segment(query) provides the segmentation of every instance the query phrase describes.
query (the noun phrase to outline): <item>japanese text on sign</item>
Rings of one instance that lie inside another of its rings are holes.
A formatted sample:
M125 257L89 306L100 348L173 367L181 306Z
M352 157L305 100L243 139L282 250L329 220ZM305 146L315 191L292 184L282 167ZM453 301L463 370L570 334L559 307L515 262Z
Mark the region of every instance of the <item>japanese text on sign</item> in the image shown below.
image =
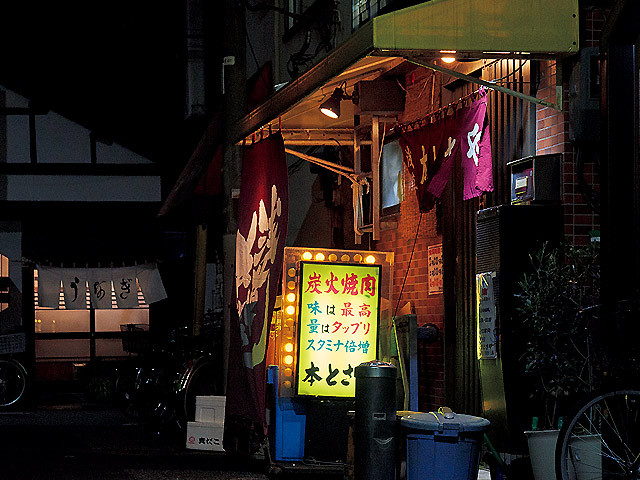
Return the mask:
M430 246L428 248L428 272L429 294L437 294L443 292L443 283L442 244Z
M493 279L495 273L490 272L476 275L477 303L477 309L478 321L477 325L478 333L478 359L493 359L497 358L497 341L496 318L496 312L495 301L493 291Z
M297 392L301 395L351 397L355 395L354 368L361 363L376 358L377 332L379 313L379 292L380 266L302 262L300 274L300 307Z

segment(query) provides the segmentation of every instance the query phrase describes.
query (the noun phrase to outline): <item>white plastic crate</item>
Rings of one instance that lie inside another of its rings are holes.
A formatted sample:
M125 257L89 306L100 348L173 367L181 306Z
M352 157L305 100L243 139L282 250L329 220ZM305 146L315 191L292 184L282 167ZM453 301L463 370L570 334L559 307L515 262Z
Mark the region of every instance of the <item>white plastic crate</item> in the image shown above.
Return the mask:
M224 421L226 400L226 396L196 396L195 422L204 422L213 423L223 427Z
M15 333L17 334L0 335L0 354L19 353L24 352L26 348L25 339L25 333Z
M187 422L186 447L188 449L215 451L224 451L223 444L223 434L224 430L222 425L206 422Z

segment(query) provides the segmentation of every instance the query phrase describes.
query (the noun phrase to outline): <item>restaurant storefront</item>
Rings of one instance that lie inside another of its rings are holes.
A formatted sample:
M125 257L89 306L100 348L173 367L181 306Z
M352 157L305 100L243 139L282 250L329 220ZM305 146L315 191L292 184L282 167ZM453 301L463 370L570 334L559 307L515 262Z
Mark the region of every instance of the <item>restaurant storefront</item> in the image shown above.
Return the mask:
M420 359L420 369L430 376L419 388L419 408L424 410L447 404L460 412L479 413L480 403L476 353L475 236L476 213L483 208L510 202L509 161L536 154L536 108L562 110L562 88L561 59L579 52L577 2L464 2L447 0L429 2L375 17L305 73L278 90L231 127L231 138L241 146L257 145L271 136L282 136L286 153L324 167L341 177L342 202L352 213L353 228L344 229L344 243L368 250L396 252L392 304L408 305L408 312L418 313L418 326L436 325L442 336L437 343L427 346ZM486 124L473 121L468 132L459 126L432 145L417 140L407 155L407 138L413 131L435 129L457 113L462 115L484 102ZM470 194L464 158L475 163L474 171L486 164L489 180ZM337 147L339 161L331 161L306 153L311 146ZM478 154L482 137L492 141L487 165ZM389 190L396 192L405 187L394 203L383 204L390 191L382 186L395 175ZM226 251L226 268L233 269L233 251ZM550 99L541 97L542 85L555 93ZM432 187L422 199L419 190L424 183ZM321 112L321 107L334 109L331 118ZM433 177L441 176L441 188L434 188ZM395 157L395 171L385 170ZM286 358L285 352L275 352L275 358ZM281 376L288 366L278 364ZM411 286L405 290L407 275ZM447 164L447 156L457 157Z

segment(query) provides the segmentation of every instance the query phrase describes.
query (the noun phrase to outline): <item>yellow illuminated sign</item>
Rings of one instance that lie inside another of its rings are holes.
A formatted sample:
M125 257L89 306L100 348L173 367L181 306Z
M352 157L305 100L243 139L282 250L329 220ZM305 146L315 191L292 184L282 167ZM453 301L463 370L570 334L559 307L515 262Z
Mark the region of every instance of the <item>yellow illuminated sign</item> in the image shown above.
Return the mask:
M381 266L375 265L300 262L300 291L298 341L297 394L302 395L341 397L353 397L355 393L355 367L361 363L377 358L377 339L379 312Z

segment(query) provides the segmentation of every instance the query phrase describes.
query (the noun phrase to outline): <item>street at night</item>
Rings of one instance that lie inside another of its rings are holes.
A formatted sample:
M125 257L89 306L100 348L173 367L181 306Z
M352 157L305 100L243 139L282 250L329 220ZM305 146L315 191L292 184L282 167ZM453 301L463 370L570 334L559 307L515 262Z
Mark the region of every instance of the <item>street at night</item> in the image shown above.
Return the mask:
M185 449L182 437L175 434L160 434L129 419L116 409L109 406L77 402L52 405L45 405L30 409L0 412L0 461L2 465L0 476L3 480L152 480L215 480L237 480L244 479L267 480L267 469L262 461L231 457L223 452L205 452ZM290 469L280 478L291 479L316 478L339 479L343 476L324 470L298 469Z
M0 480L543 480L640 479L640 301L640 0L223 0L46 2L41 0L5 0L0 4Z

